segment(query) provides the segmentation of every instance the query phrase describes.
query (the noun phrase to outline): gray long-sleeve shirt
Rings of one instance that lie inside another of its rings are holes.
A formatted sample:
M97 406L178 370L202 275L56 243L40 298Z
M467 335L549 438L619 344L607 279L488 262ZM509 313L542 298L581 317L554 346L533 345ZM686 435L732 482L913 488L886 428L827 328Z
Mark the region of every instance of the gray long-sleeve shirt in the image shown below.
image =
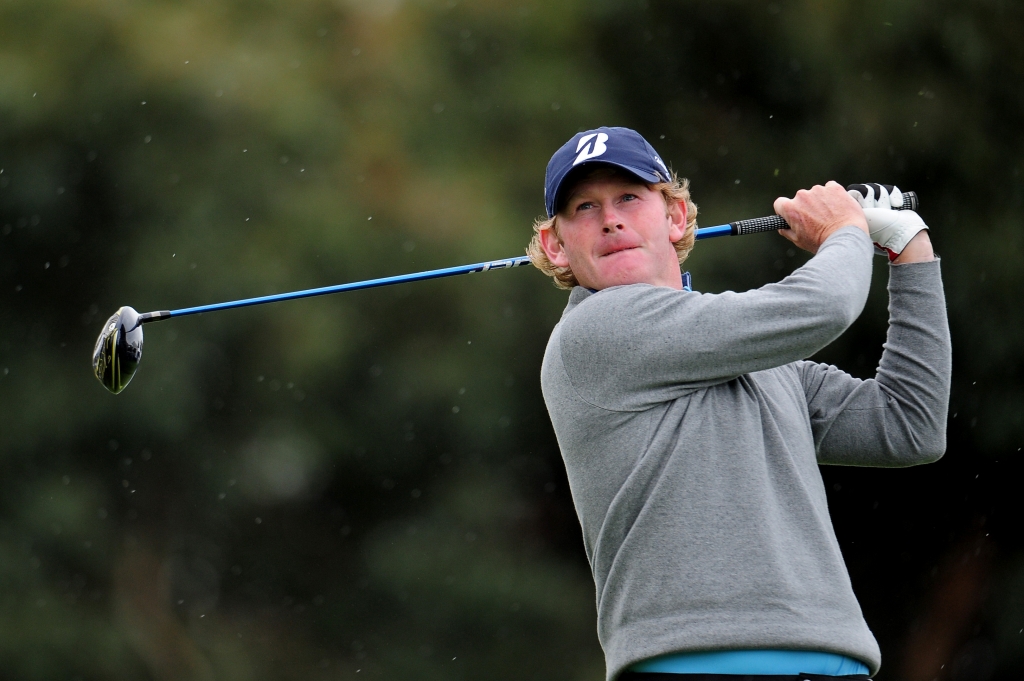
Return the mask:
M861 381L831 366L803 361L838 337L862 311L871 281L872 247L864 232L849 226L832 235L813 258L783 281L744 293L700 294L641 284L609 288L596 293L577 287L547 346L541 373L543 393L565 463L596 587L599 638L606 655L608 680L638 661L673 652L738 649L788 649L833 652L864 661L874 674L880 666L880 650L861 613L832 527L818 464L899 467L935 461L944 451L951 363L951 350L938 261L890 266L890 326L876 378Z

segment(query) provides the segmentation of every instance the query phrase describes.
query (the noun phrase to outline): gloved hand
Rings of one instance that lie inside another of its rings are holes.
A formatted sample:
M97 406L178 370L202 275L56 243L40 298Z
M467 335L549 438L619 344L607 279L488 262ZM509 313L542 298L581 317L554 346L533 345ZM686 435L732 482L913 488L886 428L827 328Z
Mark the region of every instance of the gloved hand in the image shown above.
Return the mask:
M849 185L848 192L862 207L868 224L870 236L876 247L876 252L888 255L890 262L897 257L916 234L928 227L916 212L909 210L898 210L903 204L903 195L896 186L873 183Z

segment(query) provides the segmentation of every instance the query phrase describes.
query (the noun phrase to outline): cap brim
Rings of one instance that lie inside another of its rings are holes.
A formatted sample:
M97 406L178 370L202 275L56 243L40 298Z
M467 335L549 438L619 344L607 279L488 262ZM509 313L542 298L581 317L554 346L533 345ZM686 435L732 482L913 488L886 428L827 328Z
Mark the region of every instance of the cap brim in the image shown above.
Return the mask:
M563 202L564 190L566 183L576 171L587 166L602 165L617 167L630 173L647 183L652 184L657 184L666 181L663 177L631 166L598 158L596 159L585 161L571 168L559 182L554 202L554 209L553 213L557 213L561 207Z

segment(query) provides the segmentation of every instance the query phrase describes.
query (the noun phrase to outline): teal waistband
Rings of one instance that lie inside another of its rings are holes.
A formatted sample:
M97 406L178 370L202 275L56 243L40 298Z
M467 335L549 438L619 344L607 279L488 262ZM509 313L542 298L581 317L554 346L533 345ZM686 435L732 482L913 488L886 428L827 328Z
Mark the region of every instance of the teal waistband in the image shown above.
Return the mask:
M631 666L628 671L654 673L764 675L795 675L803 673L830 676L867 675L870 669L862 663L846 656L825 652L774 650L728 650L669 654L642 661Z

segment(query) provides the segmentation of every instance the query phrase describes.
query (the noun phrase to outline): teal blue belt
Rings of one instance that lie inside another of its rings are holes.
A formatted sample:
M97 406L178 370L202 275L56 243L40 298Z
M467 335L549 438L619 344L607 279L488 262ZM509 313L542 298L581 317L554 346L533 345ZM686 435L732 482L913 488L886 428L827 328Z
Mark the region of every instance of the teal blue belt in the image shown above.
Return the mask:
M668 654L636 663L628 669L632 672L693 674L778 675L796 675L801 673L830 676L867 675L870 669L862 663L846 656L825 652L774 650L730 650Z

